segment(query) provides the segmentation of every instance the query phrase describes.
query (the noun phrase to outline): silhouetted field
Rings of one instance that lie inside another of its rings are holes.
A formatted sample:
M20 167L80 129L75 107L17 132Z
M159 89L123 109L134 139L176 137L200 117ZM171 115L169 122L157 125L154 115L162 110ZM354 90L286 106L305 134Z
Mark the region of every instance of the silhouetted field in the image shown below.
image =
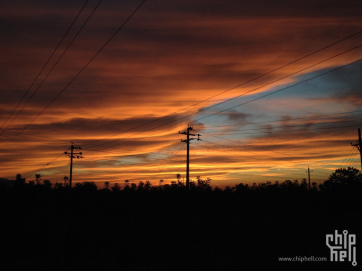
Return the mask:
M152 188L149 184L129 185L125 189L114 188L97 190L93 183L82 183L73 188L59 186L53 189L49 184L30 185L19 180L14 187L0 186L0 213L1 217L0 250L2 270L238 270L269 269L273 266L290 270L358 270L362 244L359 240L362 227L361 213L362 207L361 180L340 185L336 182L329 186L308 190L306 184L287 181L281 184L262 184L252 187L242 185L224 189L212 189L206 181L191 184L189 193L181 183ZM350 262L330 262L330 251L326 244L326 234L332 234L336 230L357 234L358 267L353 267ZM327 257L329 262L279 262L278 257L296 257Z

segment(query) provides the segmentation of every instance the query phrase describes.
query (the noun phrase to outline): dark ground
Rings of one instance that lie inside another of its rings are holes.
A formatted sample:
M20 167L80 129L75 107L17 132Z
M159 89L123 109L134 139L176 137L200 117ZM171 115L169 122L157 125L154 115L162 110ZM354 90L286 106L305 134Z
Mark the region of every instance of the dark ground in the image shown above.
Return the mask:
M266 270L272 268L294 270L360 270L362 245L360 240L362 225L361 213L362 201L361 193L357 191L346 193L307 191L225 191L195 190L188 193L181 189L170 189L166 191L118 191L86 189L50 189L43 186L34 185L11 188L1 187L0 192L0 248L1 270L180 270ZM326 234L332 234L336 230L357 234L357 267L352 267L351 262L330 262L330 251L326 244ZM296 257L327 257L328 262L279 262L278 257Z

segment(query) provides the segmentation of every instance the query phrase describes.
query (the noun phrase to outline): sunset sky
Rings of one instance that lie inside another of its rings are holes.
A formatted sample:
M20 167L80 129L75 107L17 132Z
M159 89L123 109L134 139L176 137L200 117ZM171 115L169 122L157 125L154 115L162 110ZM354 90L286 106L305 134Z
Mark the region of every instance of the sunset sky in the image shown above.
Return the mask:
M310 166L312 182L322 183L336 168L350 166L360 168L359 152L350 144L357 142L357 129L362 127L362 0L269 1L265 0L247 1L184 0L174 1L146 0L126 23L127 19L143 1L89 0L53 0L3 0L0 4L0 126L0 161L1 177L14 178L18 172L31 181L37 172L54 183L69 175L69 158L64 154L73 142L82 148L84 159L74 160L73 182L94 181L101 187L105 181L116 183L148 181L157 186L162 178L168 184L179 174L185 179L186 161L186 144L180 141L186 137L180 134L191 124L203 141L190 141L190 177L212 178L211 185L221 187L243 183L270 182L308 178L306 171Z

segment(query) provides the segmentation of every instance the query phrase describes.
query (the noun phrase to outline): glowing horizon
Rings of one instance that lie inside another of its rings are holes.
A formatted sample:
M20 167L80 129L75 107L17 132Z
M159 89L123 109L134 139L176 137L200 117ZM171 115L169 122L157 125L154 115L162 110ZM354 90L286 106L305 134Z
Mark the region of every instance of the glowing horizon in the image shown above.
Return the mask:
M291 5L278 1L272 4L262 0L247 4L249 9L242 8L241 3L231 2L226 5L209 3L207 10L203 1L186 1L164 5L164 1L146 2L123 28L79 76L69 86L33 123L29 124L84 66L137 6L130 0L120 4L112 0L102 3L34 96L15 119L17 111L7 120L84 3L77 1L39 1L30 3L20 0L4 4L0 16L3 21L0 73L2 79L0 103L1 128L0 137L1 177L13 178L19 173L31 181L37 172L54 183L69 175L69 158L62 154L74 143L82 147L84 159L74 160L73 182L94 181L101 187L105 181L113 183L148 181L157 185L161 178L166 184L176 179L178 172L185 179L186 159L186 146L178 132L184 130L190 122L203 141L191 141L190 177L212 178L211 185L221 187L243 183L290 180L307 178L306 170L310 165L313 182L322 183L336 168L350 166L360 168L359 152L349 144L357 141L357 128L362 128L362 98L362 60L321 76L317 76L361 59L362 46L362 33L358 34L269 74L265 74L360 31L362 27L360 16L361 7L352 0L347 2L341 7L322 0L307 5L302 1L296 1ZM90 1L39 78L21 103L20 109L38 86L97 3ZM324 60L321 64L307 68Z

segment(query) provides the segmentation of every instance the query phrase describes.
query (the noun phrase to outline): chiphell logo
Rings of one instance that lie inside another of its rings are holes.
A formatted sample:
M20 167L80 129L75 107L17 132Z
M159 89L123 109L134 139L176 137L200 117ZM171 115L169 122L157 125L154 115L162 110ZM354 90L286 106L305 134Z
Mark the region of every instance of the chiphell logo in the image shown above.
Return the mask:
M335 234L327 234L326 237L326 244L330 249L331 250L330 259L332 261L344 261L348 259L348 261L352 261L352 265L355 266L357 265L356 256L356 234L348 234L348 231L346 230L343 231L343 236L342 234L338 234L338 230L335 230Z

